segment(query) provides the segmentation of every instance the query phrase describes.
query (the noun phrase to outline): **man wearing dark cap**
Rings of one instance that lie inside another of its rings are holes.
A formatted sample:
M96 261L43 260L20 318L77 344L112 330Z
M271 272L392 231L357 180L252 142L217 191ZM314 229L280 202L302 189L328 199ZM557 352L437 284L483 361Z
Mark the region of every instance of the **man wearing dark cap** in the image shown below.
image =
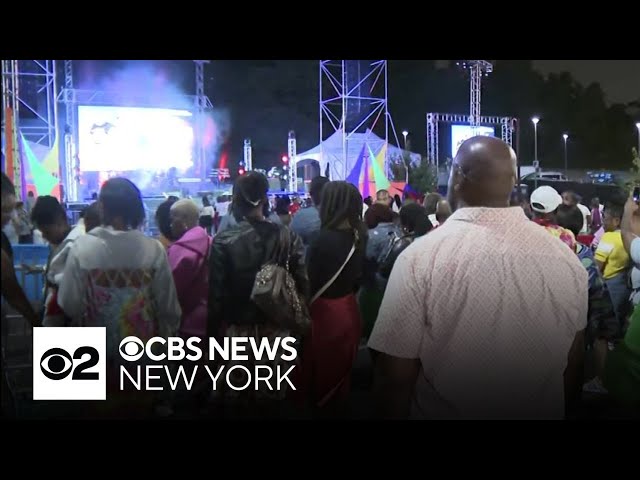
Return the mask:
M586 326L588 302L588 275L575 254L526 217L521 207L509 207L511 193L517 180L515 152L505 143L492 137L479 136L465 141L455 157L449 182L449 202L454 213L441 227L413 242L397 259L390 277L378 318L369 341L369 347L378 352L375 387L382 416L429 419L557 419L565 416L565 399L573 398L581 387L583 331Z
M327 177L317 176L311 182L309 192L313 205L308 208L302 209L294 215L290 226L293 231L301 237L305 247L309 245L314 235L320 230L321 224L319 212L319 208L321 201L321 197L324 186L330 181Z

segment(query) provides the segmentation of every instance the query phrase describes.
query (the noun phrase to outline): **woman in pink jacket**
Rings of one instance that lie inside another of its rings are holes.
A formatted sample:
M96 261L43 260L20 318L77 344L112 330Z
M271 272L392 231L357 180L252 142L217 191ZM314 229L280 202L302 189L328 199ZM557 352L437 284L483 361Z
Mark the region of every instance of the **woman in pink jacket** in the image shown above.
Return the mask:
M211 244L211 239L204 229L198 225L199 219L199 211L194 202L188 199L178 201L171 206L170 214L172 235L175 240L168 250L168 257L176 288L178 298L182 311L182 318L179 331L181 336L187 338L193 336L204 338L206 334L208 283L208 257Z

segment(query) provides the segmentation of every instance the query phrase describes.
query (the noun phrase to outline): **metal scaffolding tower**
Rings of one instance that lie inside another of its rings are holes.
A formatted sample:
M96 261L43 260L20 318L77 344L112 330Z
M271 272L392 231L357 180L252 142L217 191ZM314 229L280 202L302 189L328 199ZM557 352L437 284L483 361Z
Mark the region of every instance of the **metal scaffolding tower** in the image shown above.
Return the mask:
M135 104L136 107L151 108L184 109L186 105L195 105L198 98L194 95L184 95L178 94L165 96L161 99L154 98L145 93L131 95L131 93L114 90L99 90L73 89L73 93L63 89L57 99L63 103L65 98L73 98L76 105L114 106Z
M297 145L296 136L294 131L289 131L288 136L288 153L290 168L288 174L288 190L291 192L297 192L298 190L297 160Z
M480 125L481 105L481 97L482 77L487 75L493 71L493 64L486 60L464 60L457 64L466 70L469 70L470 78L470 123L472 127L477 127Z
M433 165L439 166L439 153L438 149L439 141L438 131L439 121L439 114L435 113L427 113L426 117L427 119L427 139L426 143L427 149L427 158L429 163Z
M338 165L331 165L331 178L347 178L348 172L349 139L356 133L378 130L380 136L387 142L389 130L387 60L320 60L319 65L319 103L321 155L323 155L322 144L325 139L339 131L342 139L342 155ZM382 115L384 124L377 123ZM292 170L296 166L291 164Z
M208 170L207 165L206 145L204 141L206 125L206 112L214 108L211 102L204 92L204 65L211 62L208 60L194 60L195 66L195 102L196 128L198 133L195 135L196 143L196 166L195 173L204 179Z
M18 194L21 194L22 177L20 159L17 153L19 133L27 140L50 148L54 147L56 136L56 85L55 78L56 60L2 60L3 106L6 112L11 109L15 142L13 142L14 156L14 183ZM3 115L3 127L7 116Z
M505 142L512 146L513 146L513 132L515 128L515 118L502 117L501 120L501 139Z
M64 60L64 88L58 99L62 98L65 108L65 118L66 122L64 130L65 183L66 198L68 202L74 202L79 201L79 179L80 172L78 158L77 154L76 135L77 126L76 121L76 92L73 87L73 60Z
M11 171L6 163L8 158L19 159L19 155L17 127L17 118L19 115L19 103L17 97L19 88L18 75L17 60L2 60L2 79L3 99L2 132L4 134L5 162L4 167L9 175L13 177L11 179L14 184L20 191L21 183L21 175L20 162L13 160Z
M253 170L252 165L252 151L251 140L248 138L244 140L244 148L243 153L244 163L240 165L242 166L246 172Z

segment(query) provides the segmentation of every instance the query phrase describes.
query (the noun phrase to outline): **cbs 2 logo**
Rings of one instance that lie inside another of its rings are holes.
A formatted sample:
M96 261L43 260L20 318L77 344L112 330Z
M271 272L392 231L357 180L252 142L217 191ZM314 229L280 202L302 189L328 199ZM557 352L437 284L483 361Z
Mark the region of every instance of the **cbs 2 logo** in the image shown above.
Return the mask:
M51 380L61 380L67 377L73 370L72 380L99 380L99 372L86 372L86 370L97 365L99 360L99 353L94 347L88 346L82 346L75 350L72 357L66 350L59 348L51 348L44 353L41 358L40 368L43 374ZM73 360L81 360L85 355L89 355L89 358L79 363L74 367Z

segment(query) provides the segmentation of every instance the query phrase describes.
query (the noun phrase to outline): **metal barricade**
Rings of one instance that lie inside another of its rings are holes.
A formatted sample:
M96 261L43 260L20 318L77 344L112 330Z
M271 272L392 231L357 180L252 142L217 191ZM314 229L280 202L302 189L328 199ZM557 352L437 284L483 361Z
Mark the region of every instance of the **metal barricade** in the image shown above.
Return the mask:
M44 302L44 291L45 279L44 275L45 269L45 265L15 265L14 268L18 281L29 301L33 304L37 304L42 305Z
M2 302L1 353L4 374L14 412L19 418L25 415L25 409L32 404L32 383L33 347L32 328L25 319L11 308L3 297ZM44 300L44 273L49 252L49 247L45 245L12 245L14 256L14 268L17 280L37 313L41 310Z
M32 327L28 323L24 317L12 311L3 298L2 305L2 334L1 343L2 371L5 377L4 385L8 388L8 392L15 415L23 417L23 407L31 403L32 395L32 381L33 347ZM33 308L38 309L39 305L35 304Z
M44 274L50 250L47 245L13 245L13 259L18 281L31 303L43 303L44 287L45 283Z

